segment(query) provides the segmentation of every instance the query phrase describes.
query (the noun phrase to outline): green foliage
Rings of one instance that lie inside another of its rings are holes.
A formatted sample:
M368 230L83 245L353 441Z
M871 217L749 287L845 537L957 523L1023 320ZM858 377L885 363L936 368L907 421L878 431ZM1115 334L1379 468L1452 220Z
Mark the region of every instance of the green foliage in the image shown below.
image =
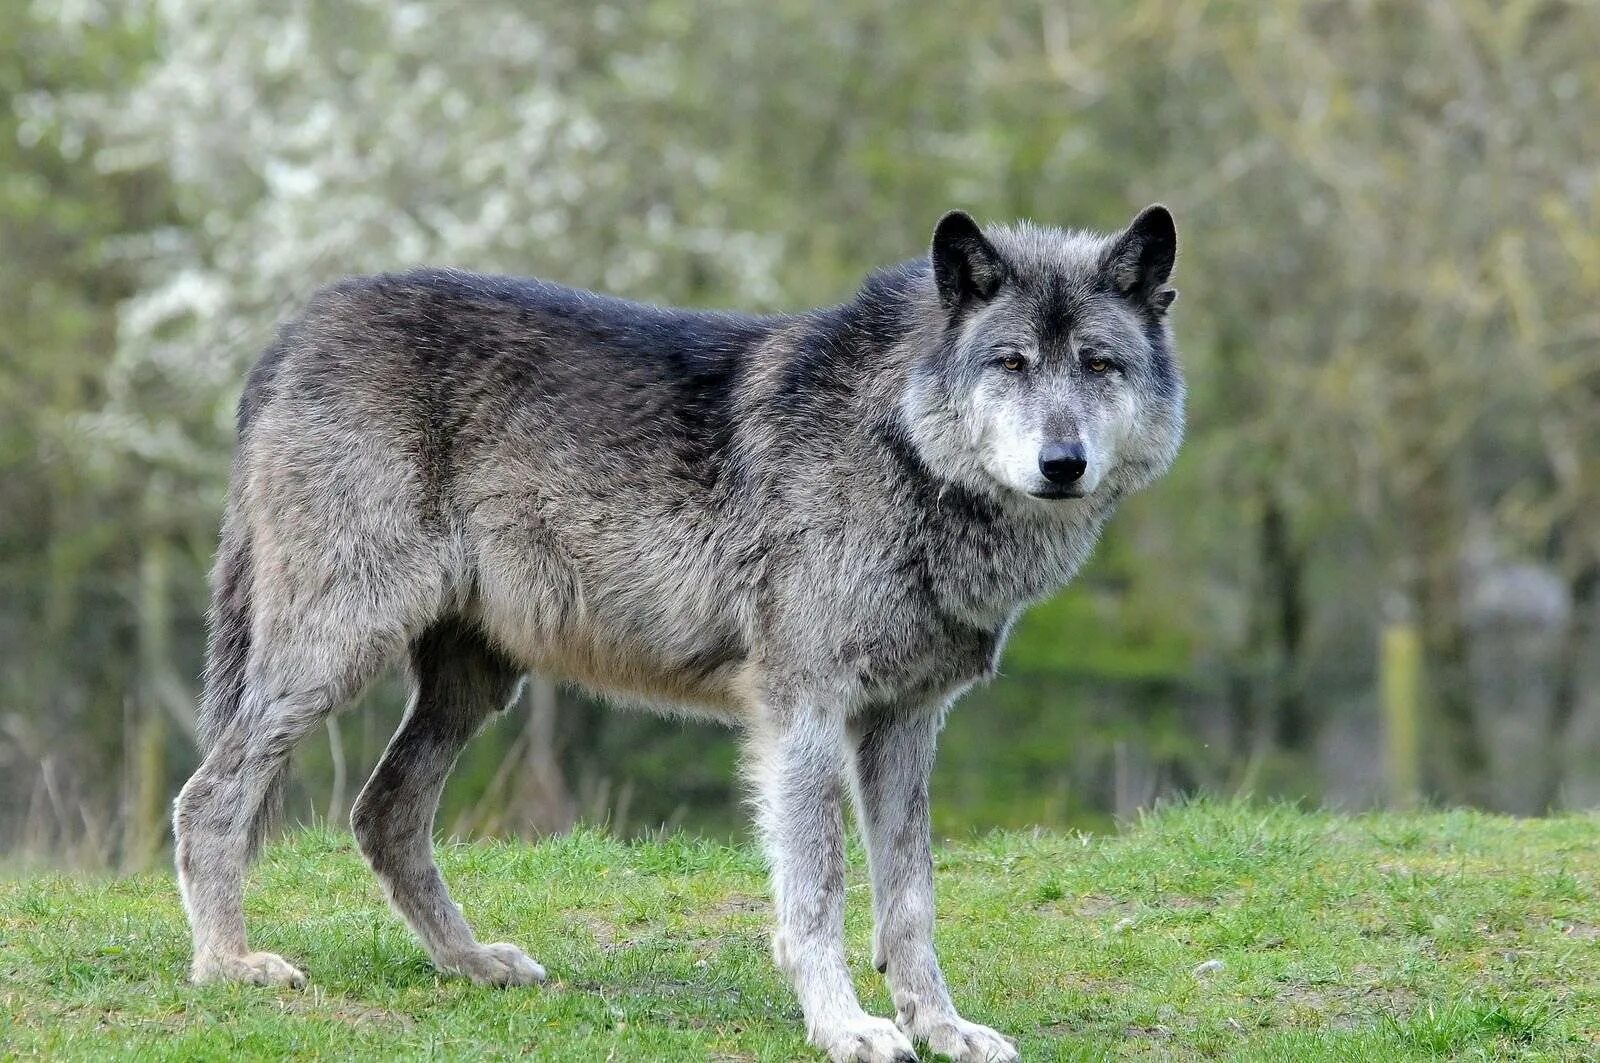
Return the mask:
M1171 601L1162 599L1149 581L1142 578L1140 551L1124 536L1112 535L1098 549L1094 561L1066 591L1026 612L1007 646L1006 670L1066 678L1148 682L1182 680L1191 670L1196 647L1194 637L1183 617L1172 615Z
M994 833L939 850L939 941L956 1000L969 1016L1018 1035L1027 1058L1308 1060L1478 1058L1547 1060L1589 1058L1600 1043L1600 950L1591 916L1600 897L1600 872L1586 854L1600 844L1600 821L1588 816L1525 822L1471 813L1342 817L1243 802L1168 805L1114 836ZM0 971L10 989L0 1031L10 1051L67 1059L136 1053L150 1059L301 1056L805 1059L797 1007L768 960L764 869L751 850L677 835L629 845L588 829L542 843L444 844L439 859L458 899L488 939L518 941L551 969L552 984L528 992L481 989L437 977L342 833L314 829L270 847L247 895L254 943L304 962L314 983L305 993L183 984L188 940L173 884L165 873L107 880L47 874L0 883ZM867 1007L885 1013L887 996L867 960L870 926L861 853L851 852L847 950Z

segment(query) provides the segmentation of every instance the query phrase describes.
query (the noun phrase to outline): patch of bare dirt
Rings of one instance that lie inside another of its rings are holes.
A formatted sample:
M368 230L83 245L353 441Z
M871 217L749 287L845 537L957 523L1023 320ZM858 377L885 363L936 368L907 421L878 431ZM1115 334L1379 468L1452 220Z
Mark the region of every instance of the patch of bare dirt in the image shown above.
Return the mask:
M1574 921L1564 921L1565 925L1561 927L1561 933L1565 936L1574 940L1587 941L1595 941L1600 940L1600 925Z
M731 894L721 898L704 910L697 911L697 917L723 922L756 914L765 914L771 907L764 898L746 894Z
M1336 1030L1349 1030L1369 1025L1381 1014L1391 1014L1403 1018L1415 1008L1417 999L1415 992L1405 987L1355 984L1309 986L1290 983L1281 987L1275 1003L1287 1006L1291 1024L1323 1026Z
M1214 908L1216 903L1210 899L1190 897L1183 895L1174 895L1162 898L1160 903L1163 908L1179 911Z
M1081 898L1073 911L1082 918L1093 919L1112 915L1121 916L1131 916L1136 910L1136 904L1105 895L1090 894Z
M296 994L280 1000L281 1010L303 1017L330 1019L352 1027L369 1026L409 1029L414 1023L410 1017L402 1013L347 999Z

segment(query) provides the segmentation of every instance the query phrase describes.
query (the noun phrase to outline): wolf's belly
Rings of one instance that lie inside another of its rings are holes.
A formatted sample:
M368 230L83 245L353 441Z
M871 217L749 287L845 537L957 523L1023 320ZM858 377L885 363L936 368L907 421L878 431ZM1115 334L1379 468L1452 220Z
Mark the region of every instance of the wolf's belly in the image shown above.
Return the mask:
M753 692L747 678L750 669L743 656L723 658L712 648L703 659L666 660L648 645L621 645L593 633L569 631L530 640L529 644L516 647L518 656L532 669L549 677L576 684L598 695L655 709L734 720L746 717Z
M753 695L746 643L728 617L708 608L674 614L671 607L687 604L680 598L674 603L657 598L654 609L641 609L638 601L612 601L604 597L556 594L496 594L492 588L478 597L471 610L486 633L501 649L530 670L555 680L573 683L602 696L651 708L730 720L743 717Z

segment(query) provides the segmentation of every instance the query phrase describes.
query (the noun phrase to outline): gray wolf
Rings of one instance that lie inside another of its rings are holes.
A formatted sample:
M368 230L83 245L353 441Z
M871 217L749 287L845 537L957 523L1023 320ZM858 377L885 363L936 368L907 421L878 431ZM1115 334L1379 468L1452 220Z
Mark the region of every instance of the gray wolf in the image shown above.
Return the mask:
M670 712L709 714L747 735L749 784L772 879L775 961L795 987L810 1042L836 1060L913 1060L913 1041L958 1060L1014 1060L1011 1041L958 1015L934 952L928 780L946 708L970 685L991 675L1018 611L1063 587L1083 563L1117 501L1165 471L1180 445L1183 391L1168 321L1177 237L1169 211L1156 205L1110 236L1024 225L984 228L960 211L939 220L928 256L871 275L847 303L807 313L760 317L649 307L538 281L434 270L352 279L320 291L253 368L239 407L237 446L215 573L201 723L204 759L175 802L176 865L193 935L193 979L303 986L300 970L246 944L240 887L292 748L391 661L406 662L415 688L404 720L352 809L353 832L376 877L440 970L501 987L538 982L545 971L514 944L481 944L450 897L432 858L431 831L439 792L459 752L485 720L512 702L530 670ZM841 937L844 891L842 802L849 791L867 848L876 923L873 950L898 1012L894 1022L864 1014L851 984Z

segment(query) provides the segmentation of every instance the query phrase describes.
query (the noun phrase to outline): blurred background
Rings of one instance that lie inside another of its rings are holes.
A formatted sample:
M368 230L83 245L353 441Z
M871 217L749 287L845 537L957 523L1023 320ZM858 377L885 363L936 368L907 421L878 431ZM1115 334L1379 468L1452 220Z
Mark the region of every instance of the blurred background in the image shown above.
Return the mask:
M1111 229L1157 199L1175 210L1182 242L1175 319L1191 388L1191 435L1173 473L1121 511L1084 576L1021 624L997 682L969 696L950 719L937 776L936 828L947 835L997 825L1103 827L1165 796L1203 790L1278 795L1339 807L1464 803L1523 814L1600 804L1600 6L1575 0L948 2L944 0L705 2L638 3L11 0L0 5L0 850L10 859L140 867L167 846L167 803L194 764L193 708L204 643L205 580L224 492L234 406L248 363L314 286L341 275L431 263L532 274L651 301L790 310L843 300L869 268L921 254L937 215L959 205L985 218ZM538 684L469 750L446 796L442 832L540 834L588 820L630 835L674 826L729 835L742 831L729 734L598 706L576 692ZM290 817L341 820L399 717L405 693L391 677L298 756Z

